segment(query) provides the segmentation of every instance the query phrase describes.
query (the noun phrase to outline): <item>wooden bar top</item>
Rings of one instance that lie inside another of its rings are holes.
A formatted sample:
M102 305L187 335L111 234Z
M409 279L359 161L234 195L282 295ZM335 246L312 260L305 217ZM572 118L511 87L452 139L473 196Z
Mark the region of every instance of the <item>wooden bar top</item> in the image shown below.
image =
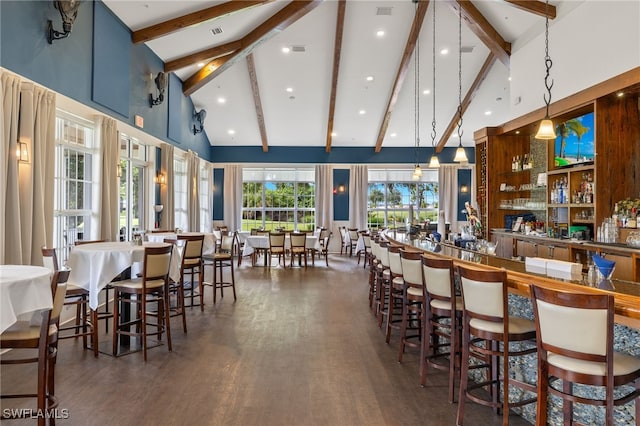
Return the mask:
M620 280L610 280L614 287L613 289L604 289L590 286L580 282L555 279L525 271L525 262L508 259L460 248L448 243L434 243L430 241L418 240L410 240L402 234L398 235L390 232L384 235L390 241L412 249L418 249L422 251L428 256L449 258L453 260L456 265L480 269L503 269L507 271L509 291L523 296L530 297L530 286L534 284L544 287L565 291L572 291L590 294L613 294L615 299L616 322L635 328L640 330L640 283Z

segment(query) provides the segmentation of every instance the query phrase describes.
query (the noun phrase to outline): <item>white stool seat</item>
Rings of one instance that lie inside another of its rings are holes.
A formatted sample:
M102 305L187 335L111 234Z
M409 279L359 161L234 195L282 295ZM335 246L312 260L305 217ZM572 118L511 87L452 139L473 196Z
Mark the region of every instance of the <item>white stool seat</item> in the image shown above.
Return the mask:
M606 363L582 360L568 357L548 352L547 359L549 364L559 368L577 373L598 376L606 376ZM640 359L624 354L615 352L613 362L613 372L614 376L623 376L640 370Z
M509 317L509 325L508 329L510 334L523 334L536 331L534 322L525 318L515 317ZM493 333L503 333L503 322L496 322L481 320L476 318L472 318L469 323L472 328Z

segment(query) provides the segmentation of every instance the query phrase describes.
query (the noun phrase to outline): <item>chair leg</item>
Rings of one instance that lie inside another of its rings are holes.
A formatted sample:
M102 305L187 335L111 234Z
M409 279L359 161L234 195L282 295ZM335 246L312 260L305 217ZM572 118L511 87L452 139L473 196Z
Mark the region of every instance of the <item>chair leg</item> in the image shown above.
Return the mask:
M466 399L466 392L468 384L469 356L469 329L465 319L464 321L462 339L461 346L462 344L461 367L461 375L458 405L456 425L460 426L463 424L465 403Z
M113 310L114 316L113 320L112 351L113 356L117 356L118 337L119 325L118 327L119 309L119 302L120 304L119 292L116 290L114 293L114 305Z
M91 331L93 332L91 337L94 355L94 357L98 357L99 348L98 343L99 345L98 336L99 332L98 325L99 318L97 310L90 309L92 327Z

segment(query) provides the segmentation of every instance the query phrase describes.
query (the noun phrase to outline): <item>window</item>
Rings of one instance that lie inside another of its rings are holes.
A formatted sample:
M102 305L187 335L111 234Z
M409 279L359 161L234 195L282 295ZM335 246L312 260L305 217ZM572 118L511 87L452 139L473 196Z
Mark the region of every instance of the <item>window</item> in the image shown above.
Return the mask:
M211 172L208 163L200 160L199 177L199 186L198 190L199 194L200 228L200 232L211 232L212 221L211 210L212 209L210 196L211 190L210 191L211 186L210 179Z
M253 228L300 230L313 230L315 226L315 170L310 168L274 169L262 168L258 169L243 169L243 189L242 230L249 230Z
M188 209L188 201L187 197L188 193L187 176L187 163L185 157L180 157L176 154L174 158L174 219L175 227L184 230L189 230Z
M93 123L58 111L56 119L56 138L54 184L54 245L60 249L58 255L62 261L66 260L70 249L77 240L91 239L92 231L97 231L97 212L92 210L93 197L97 193L98 169L94 162L97 157L97 148L94 142L94 132Z
M121 133L120 141L119 184L119 237L121 241L127 241L132 239L133 233L140 231L144 225L144 219L145 201L144 181L145 171L147 164L147 147L141 144L136 140Z
M379 228L385 226L393 227L405 224L412 213L414 219L420 222L428 221L437 223L438 209L438 171L423 169L423 175L421 180L417 182L412 180L412 170L369 169L368 186L368 228Z

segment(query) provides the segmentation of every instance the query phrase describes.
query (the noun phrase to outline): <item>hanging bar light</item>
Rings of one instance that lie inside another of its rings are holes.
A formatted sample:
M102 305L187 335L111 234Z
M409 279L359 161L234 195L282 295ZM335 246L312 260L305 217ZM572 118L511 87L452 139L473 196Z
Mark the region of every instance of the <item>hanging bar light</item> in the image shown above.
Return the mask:
M457 132L459 143L454 159L454 161L463 163L468 161L466 153L462 145L462 125L463 121L462 116L462 99L461 95L462 89L462 51L461 42L462 14L461 5L458 4L459 17L458 28L459 37L458 50L458 59L459 71L458 75L459 79L459 86L458 88L459 96L458 115Z
M412 178L415 180L419 180L422 176L422 170L419 163L419 146L420 142L419 127L419 33L416 40L414 59L414 92L415 90L414 99L414 109L415 113L414 117L415 141L415 165ZM418 2L415 2L415 8L417 13Z
M541 122L538 130L535 136L536 139L549 140L555 139L556 137L555 129L553 123L549 117L549 107L551 100L551 89L553 85L553 81L550 77L550 70L552 66L552 61L549 54L549 17L547 12L548 6L548 0L545 2L545 13L546 17L545 24L545 63L546 73L544 81L545 81L545 86L547 90L547 94L543 95L546 106L546 112L545 117Z
M433 110L432 123L431 142L433 151L428 168L439 168L440 166L439 160L436 151L436 146L435 142L436 136L436 61L436 46L436 10L435 12L436 3L432 2L433 11L432 28L433 33L432 60L432 106Z

